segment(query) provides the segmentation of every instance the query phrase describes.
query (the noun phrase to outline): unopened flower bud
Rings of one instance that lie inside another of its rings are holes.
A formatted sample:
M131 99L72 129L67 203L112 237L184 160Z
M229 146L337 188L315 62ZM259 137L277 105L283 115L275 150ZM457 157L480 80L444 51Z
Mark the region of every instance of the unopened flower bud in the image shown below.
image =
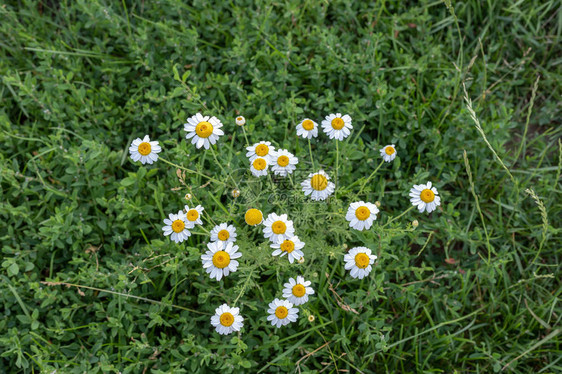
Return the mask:
M236 117L236 124L239 126L244 126L246 122L245 118L243 116L240 116Z

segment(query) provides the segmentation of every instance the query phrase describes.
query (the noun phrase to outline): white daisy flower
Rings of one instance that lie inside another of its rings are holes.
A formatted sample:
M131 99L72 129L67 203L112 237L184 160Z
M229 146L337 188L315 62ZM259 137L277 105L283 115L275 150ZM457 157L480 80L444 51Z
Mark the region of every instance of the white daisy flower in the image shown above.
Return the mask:
M272 325L278 328L282 326L296 321L298 317L298 309L293 307L293 305L290 301L286 300L281 300L277 298L269 304L268 315L267 320L271 322Z
M293 222L289 220L287 214L278 215L275 213L270 213L264 223L264 227L263 232L265 238L270 240L274 243L278 243L290 238L294 237L294 229Z
M318 124L310 119L306 118L296 126L298 136L301 136L306 139L316 138L318 135Z
M226 223L221 223L213 228L210 233L211 235L211 241L215 242L218 241L222 242L223 244L232 243L236 241L237 234L236 233L236 229L233 225L229 225Z
M272 170L275 175L279 175L285 177L289 174L292 174L295 169L299 159L285 149L280 149L272 152Z
M380 153L383 158L385 162L389 162L393 161L396 157L397 153L394 144L390 145L388 145L380 149Z
M188 226L186 214L179 210L178 214L169 214L169 218L163 220L165 225L162 229L165 236L170 236L171 240L177 243L180 243L188 239L191 234L188 228Z
M432 187L432 183L428 180L427 184L414 185L409 194L411 203L418 208L419 212L422 213L426 210L429 214L437 208L440 204L441 199L436 188Z
M292 263L296 260L299 261L303 256L302 248L305 246L305 243L300 240L297 235L292 237L285 239L277 243L272 243L270 246L271 248L276 249L271 255L276 256L280 255L281 257L287 254L290 263Z
M289 282L284 284L283 297L285 298L296 306L303 304L308 302L308 296L314 294L314 290L310 287L311 283L310 281L306 281L302 276L297 276L297 279L289 278Z
M331 114L325 117L325 120L322 121L322 126L325 133L332 139L336 139L341 141L349 136L353 127L351 124L352 120L350 116L346 114L342 116L340 112L335 114Z
M371 254L371 249L364 247L355 247L350 250L344 257L345 265L345 270L350 270L350 274L353 278L357 278L362 279L370 273L372 269L372 265L377 258L377 256Z
M263 214L260 210L253 208L246 210L245 216L245 220L248 225L253 226L259 225L259 224L263 222Z
M202 225L203 223L201 219L201 215L204 209L201 205L199 205L193 208L189 208L189 206L185 204L184 209L186 213L186 221L188 228L192 229L196 225Z
M187 131L186 139L192 139L191 143L196 145L198 149L202 147L208 150L210 146L216 143L220 136L225 135L221 128L223 125L217 117L203 116L199 113L197 114L187 119L187 123L184 124L184 131Z
M334 192L335 188L335 184L333 182L329 182L330 177L321 169L318 173L311 173L305 181L301 182L302 189L305 194L305 196L310 195L312 200L324 200L330 196Z
M230 334L234 332L238 332L243 327L243 323L244 319L239 313L239 308L235 307L231 308L226 304L224 304L219 307L215 309L215 314L211 318L211 323L215 328L218 333L222 335L226 335Z
M138 138L134 140L129 148L130 156L133 161L141 161L142 164L152 164L158 160L158 153L160 153L162 149L161 148L158 141L150 141L149 135L145 135L143 139Z
M246 121L244 117L242 116L238 116L235 121L238 126L242 126L245 125Z
M345 218L349 221L349 226L354 229L361 231L370 229L374 221L377 217L375 216L380 212L376 205L368 202L359 201L350 204Z
M250 161L250 169L253 175L257 177L259 177L267 175L269 165L270 161L269 157L265 158L261 157L257 157Z
M257 143L249 147L246 147L247 151L246 156L252 161L257 158L260 157L268 159L270 158L272 152L275 151L275 147L271 146L271 142L267 141L262 141L259 143Z
M203 266L210 275L211 279L215 278L218 282L224 276L228 276L230 272L235 272L239 266L239 262L235 260L243 255L239 252L237 252L239 247L231 243L227 243L226 245L219 241L215 242L207 243L208 250L201 257Z

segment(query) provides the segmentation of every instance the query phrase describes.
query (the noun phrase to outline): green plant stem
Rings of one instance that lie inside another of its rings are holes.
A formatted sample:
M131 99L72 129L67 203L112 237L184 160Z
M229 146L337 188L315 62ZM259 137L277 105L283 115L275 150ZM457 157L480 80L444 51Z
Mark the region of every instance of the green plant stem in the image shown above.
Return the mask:
M335 180L336 189L337 190L339 185L338 182L339 161L339 140L336 140L336 161Z
M223 163L220 163L216 155L216 153L213 146L211 146L210 149L216 164L218 164L222 171L223 175L228 176L231 180L235 188L239 190L238 186L236 182L232 176L232 174L228 173L224 168L222 164Z
M526 120L524 131L518 150L514 158L514 162L518 162L517 161L526 144L526 139L531 115L538 87L540 76L537 76L533 86L532 91L531 98L529 104Z
M242 128L244 136L246 142L246 146L249 147L250 145L247 135L245 128L245 125L243 125Z
M390 219L386 224L382 226L383 228L387 226L392 222L400 218L406 214L410 211L416 207L412 205L405 211L399 215Z
M378 171L380 168L384 163L384 159L383 159L374 171L369 176L363 183L360 189L359 193L360 195L363 191L366 185L374 176Z
M478 196L475 191L475 187L467 154L465 149L463 155L465 166L469 179L469 183L471 187L470 191L475 201L476 207L482 222L482 226L485 234L488 252L488 265L491 261L491 253L493 250L491 246L488 232L486 227L486 223L480 207Z
M312 170L313 172L316 171L315 168L313 157L311 146L311 142L309 137L308 139L308 145L309 151L311 162Z
M199 175L221 185L225 185L225 183L223 182L208 176L200 172L194 170L188 169L184 167L167 160L159 156L159 160L170 165L193 174Z
M57 286L62 285L68 287L72 287L88 289L100 292L103 292L120 296L123 296L128 298L132 298L161 305L175 308L187 311L198 314L205 315L210 315L209 313L203 312L196 310L183 307L178 305L170 304L155 300L142 297L109 290L88 286L63 282L54 282L42 281L41 283L48 286Z

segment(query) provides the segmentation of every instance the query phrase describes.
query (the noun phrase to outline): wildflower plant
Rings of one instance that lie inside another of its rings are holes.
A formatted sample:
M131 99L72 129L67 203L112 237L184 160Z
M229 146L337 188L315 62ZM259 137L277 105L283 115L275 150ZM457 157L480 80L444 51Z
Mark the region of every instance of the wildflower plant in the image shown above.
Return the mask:
M560 217L561 134L560 125L560 7L553 0L513 2L340 2L261 2L249 7L237 2L36 2L24 0L2 4L0 137L0 216L1 264L0 373L132 373L202 373L549 372L560 372Z
M243 303L247 290L253 281L251 274L259 269L275 269L277 273L289 273L299 270L307 257L312 260L306 266L307 272L320 270L320 262L315 260L323 255L324 247L331 244L337 247L345 244L342 240L354 242L359 245L348 250L329 252L335 269L343 268L349 272L349 277L361 280L377 274L377 260L387 257L387 248L380 245L384 236L389 243L395 234L413 230L409 227L385 231L385 226L400 218L412 209L406 207L407 199L402 199L402 211L387 219L384 225L377 221L381 203L377 200L376 204L363 201L346 201L345 194L338 194L339 147L336 152L336 163L320 162L326 170L335 170L336 183L332 182L328 172L323 169L317 172L308 173L310 168L314 166L313 152L299 156L302 159L310 156L309 164L297 161L300 159L288 150L274 146L275 141L261 141L245 148L250 169L239 174L224 174L230 172L221 166L223 174L213 176L209 181L225 188L235 187L236 194L231 194L230 208L223 211L206 209L206 217L215 226L199 234L204 237L203 243L207 242L206 252L201 255L203 269L210 275L210 278L219 281L237 271L245 251L251 252L250 247L259 247L266 243L274 250L271 256L287 257L294 270L283 266L278 261L264 261L264 258L249 253L244 257L244 266L251 270L232 305ZM298 321L298 306L307 302L310 295L314 294L311 281L305 281L303 277L289 278L289 282L284 284L283 296L286 300L276 299L269 304L267 320L279 327ZM212 149L220 145L218 136L211 137L222 126L218 117L198 113L188 119L185 130L188 131L187 139L198 149L203 147L213 152L214 161L221 163L220 154ZM204 209L200 203L195 209L189 206L164 221L164 235L171 235L172 241L180 243L188 239L197 222L202 227L209 226L201 223L201 215ZM352 134L351 116L340 113L327 115L321 123L327 136L327 148L344 140ZM432 183L416 185L410 191L411 202L421 213L434 211L441 205L441 198ZM240 331L242 317L238 316L239 306L233 308L225 304L218 308L211 321L219 334L228 334ZM384 146L380 151L381 163L374 171L360 179L362 183L352 183L346 192L349 196L361 195L367 183L377 183L376 174L383 162L390 163L396 158L395 145ZM250 204L259 208L244 209L248 202L244 198L251 183L246 182L267 176L268 183L259 183L259 194ZM316 123L308 118L301 121L293 130L296 136L302 136L309 141L311 137L302 131L314 131ZM307 225L310 214L323 218L322 236ZM279 191L299 198L300 201L271 201L271 195ZM380 298L382 286L371 280L372 298ZM256 236L248 227L260 225L264 237ZM205 201L207 192L203 190L195 194L196 201ZM291 217L299 218L295 221L289 219L289 214L270 212L264 220L263 211L290 212ZM232 142L233 147L239 146L240 152L243 153L244 144ZM178 170L195 172L179 163ZM225 218L236 224L214 223ZM341 207L349 203L346 215L341 213ZM350 230L362 232L362 235L353 237ZM249 311L246 318L260 318ZM132 161L140 158L131 152ZM236 118L236 124L240 126L241 116ZM308 238L308 245L298 235ZM340 234L327 240L329 234ZM345 279L346 275L340 269L340 276ZM283 183L287 176L290 184ZM224 130L215 135L225 135ZM243 219L247 225L241 225ZM245 139L249 136L244 132Z

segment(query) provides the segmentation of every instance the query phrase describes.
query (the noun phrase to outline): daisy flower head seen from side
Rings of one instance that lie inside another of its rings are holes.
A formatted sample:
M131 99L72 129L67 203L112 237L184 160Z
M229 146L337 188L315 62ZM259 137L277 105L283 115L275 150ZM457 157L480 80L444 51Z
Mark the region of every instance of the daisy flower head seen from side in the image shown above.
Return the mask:
M264 222L264 227L263 231L265 239L268 239L274 243L279 243L286 239L290 238L294 236L294 229L293 222L289 220L287 214L278 215L275 213L270 213Z
M344 257L345 265L345 269L350 271L350 275L354 278L361 279L365 277L370 273L372 269L372 265L377 258L377 256L372 254L370 249L365 247L355 247L350 250Z
M263 214L260 210L253 208L246 210L245 217L245 221L248 225L253 226L260 225L263 221Z
M150 137L146 134L143 139L140 138L134 139L129 148L130 156L133 161L139 161L143 164L152 164L158 160L158 153L160 153L162 149L161 148L158 141L150 141Z
M165 225L162 229L165 236L170 236L171 240L177 243L180 243L188 239L191 234L188 228L187 219L185 213L180 211L176 214L169 214L169 218L164 219L164 223Z
M271 142L267 141L262 141L246 148L248 152L246 153L246 157L251 161L259 157L269 159L273 151L275 151L275 147L271 145Z
M226 304L224 304L215 309L215 314L211 318L211 323L215 328L218 333L222 335L226 335L230 334L234 332L238 332L243 327L243 323L244 319L239 313L239 308L235 307L231 308Z
M225 277L237 270L239 263L236 259L241 257L243 255L237 250L240 248L232 243L224 244L219 241L215 242L207 243L208 250L201 256L203 267L210 276L210 278L220 281L223 276Z
M428 180L427 184L414 185L409 194L412 205L417 207L420 213L426 211L430 213L436 209L436 207L440 205L441 200L437 190L435 187L432 187L432 183Z
M310 195L311 199L317 201L326 199L334 192L335 188L335 184L329 181L330 177L321 169L318 173L311 173L305 181L301 182L302 189L306 196Z
M283 296L285 298L296 306L306 303L308 300L309 295L314 294L314 290L310 287L311 283L310 281L306 281L302 276L297 276L296 279L290 277L288 283L284 283Z
M379 210L376 205L368 202L359 201L357 202L351 203L346 214L346 220L349 221L349 226L354 229L361 231L370 229L379 212Z
M236 241L237 234L236 233L236 229L233 225L229 225L226 223L221 223L213 228L210 233L211 235L211 241L215 242L218 241L222 242L223 244L232 243Z
M328 135L330 139L336 139L341 141L349 136L353 127L351 124L352 120L350 116L346 114L342 116L341 112L335 114L331 114L325 117L325 120L322 121L322 127L324 132Z
M189 208L189 206L185 204L184 208L186 217L186 221L188 228L192 228L196 225L202 225L203 223L201 219L201 216L203 212L204 208L200 205L197 206L193 208Z
M244 126L246 122L245 118L243 116L240 116L236 117L235 121L238 126Z
M272 253L273 256L281 256L287 255L290 263L293 263L296 259L297 263L303 256L302 248L305 246L305 243L300 240L297 235L292 237L285 239L281 241L272 243L270 246L271 248L275 249Z
M316 138L318 135L318 124L310 119L306 118L298 124L296 128L297 132L297 136L300 136L306 139Z
M250 170L254 176L259 177L268 175L267 174L270 162L270 158L268 157L257 157L250 161Z
M269 304L268 315L267 320L271 322L272 325L279 328L292 322L297 321L298 317L298 309L293 307L293 305L290 301L286 300L281 300L276 298Z
M396 157L397 154L396 149L394 144L390 145L388 145L380 149L380 154L383 159L385 162L389 162L393 161Z
M187 131L186 139L191 139L191 143L195 145L198 149L202 147L208 150L210 146L216 143L220 136L224 135L224 132L221 130L222 124L219 119L213 116L204 116L199 113L187 119L187 123L184 124L184 131Z
M272 157L272 171L275 173L273 174L285 177L289 174L292 174L295 169L298 162L298 158L288 151L283 149L279 149L279 150L272 152L271 159Z

